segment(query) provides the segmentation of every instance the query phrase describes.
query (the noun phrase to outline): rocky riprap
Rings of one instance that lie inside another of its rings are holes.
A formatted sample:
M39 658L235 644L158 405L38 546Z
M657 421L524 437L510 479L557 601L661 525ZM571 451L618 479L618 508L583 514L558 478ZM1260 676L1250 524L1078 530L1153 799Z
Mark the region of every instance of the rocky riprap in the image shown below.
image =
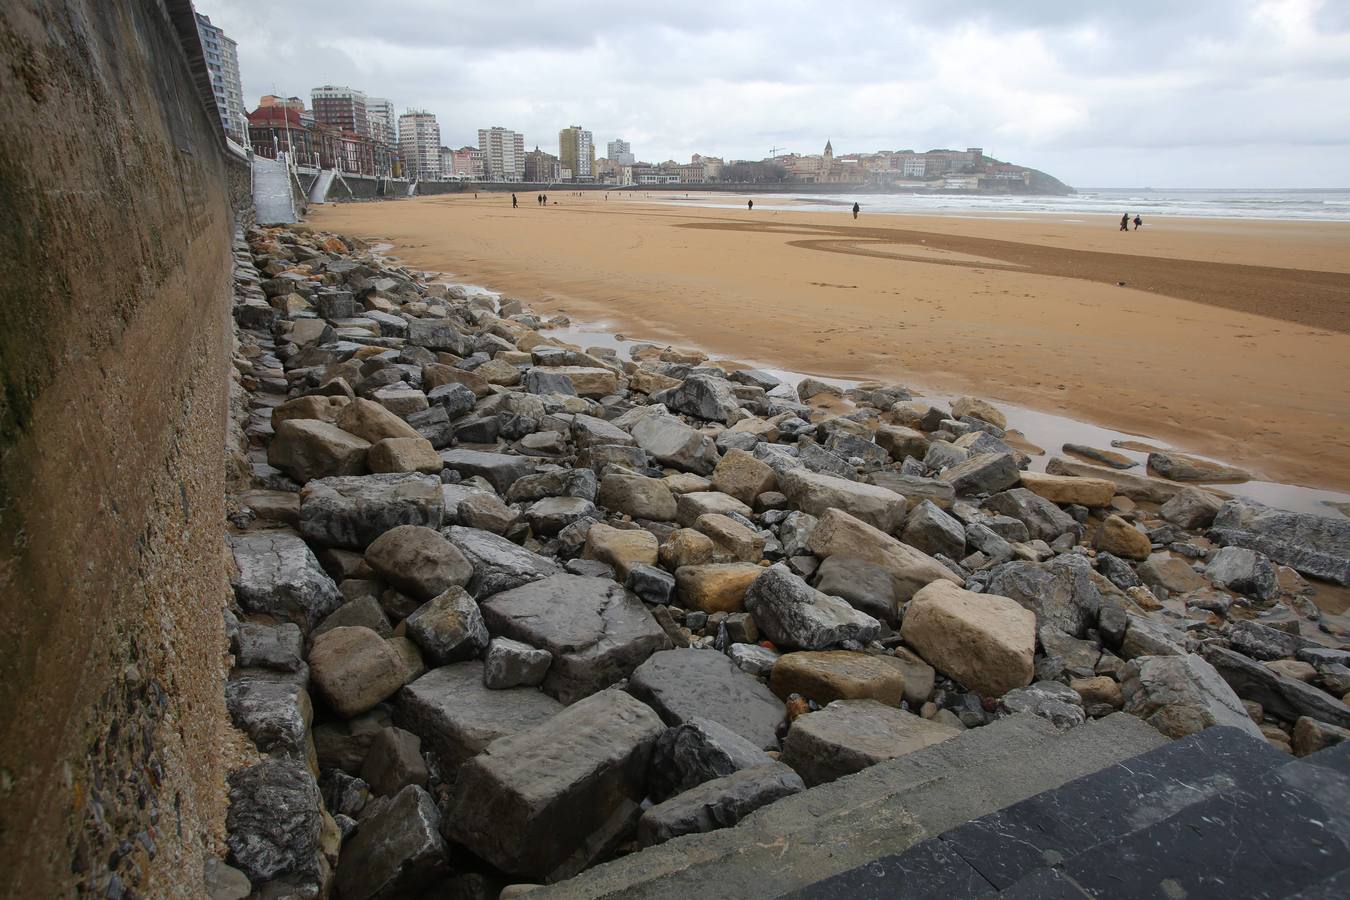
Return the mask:
M1037 474L998 409L973 397L935 408L901 387L867 383L846 391L810 378L795 387L761 371L672 348L633 342L627 355L566 345L517 301L472 295L385 261L349 239L301 230L253 230L238 245L230 551L236 600L229 623L235 663L225 699L259 755L230 778L229 863L212 867L212 896L284 896L495 896L507 884L561 880L607 858L687 833L726 827L766 804L1011 715L1039 716L1065 730L1124 708L1175 739L1216 724L1235 725L1299 756L1350 736L1350 649L1309 598L1310 578L1350 583L1350 521L1281 512L1177 482L1057 458Z

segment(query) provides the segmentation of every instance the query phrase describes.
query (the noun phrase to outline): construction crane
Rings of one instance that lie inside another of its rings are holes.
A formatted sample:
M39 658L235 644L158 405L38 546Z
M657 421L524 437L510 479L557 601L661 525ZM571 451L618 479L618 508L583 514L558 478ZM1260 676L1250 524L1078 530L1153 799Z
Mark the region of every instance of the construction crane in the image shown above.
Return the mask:
M789 148L781 148L776 146L771 148L770 153L770 159L774 158L778 155L778 151L782 150L786 150Z

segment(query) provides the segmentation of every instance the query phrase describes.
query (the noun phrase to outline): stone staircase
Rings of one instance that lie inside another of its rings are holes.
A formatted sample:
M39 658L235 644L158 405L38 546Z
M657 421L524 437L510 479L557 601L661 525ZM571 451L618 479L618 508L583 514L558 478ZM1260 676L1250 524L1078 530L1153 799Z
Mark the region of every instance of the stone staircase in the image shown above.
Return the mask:
M1216 727L1171 743L1138 720L1120 713L1059 735L1036 718L1014 717L777 802L730 829L682 837L584 872L571 880L530 892L532 897L792 897L801 900L852 900L856 898L1065 897L1343 897L1350 882L1350 743L1296 761L1237 728Z
M1166 744L1167 739L1135 717L1119 713L1060 734L1045 719L1017 715L781 800L750 815L734 827L709 833L686 835L586 871L573 879L531 891L531 898L678 898L701 897L770 898L801 889L830 876L900 853L952 828Z
M338 175L337 168L329 170L320 170L309 190L308 201L313 204L325 204L331 189Z
M289 224L298 221L288 167L284 158L273 160L256 154L253 159L253 196L257 224L262 225Z
M897 855L884 857L788 894L798 900L835 898L1006 897L1029 898L1137 897L1208 898L1257 897L1342 897L1350 895L1350 744L1342 744L1297 761L1234 728L1214 727L961 825Z

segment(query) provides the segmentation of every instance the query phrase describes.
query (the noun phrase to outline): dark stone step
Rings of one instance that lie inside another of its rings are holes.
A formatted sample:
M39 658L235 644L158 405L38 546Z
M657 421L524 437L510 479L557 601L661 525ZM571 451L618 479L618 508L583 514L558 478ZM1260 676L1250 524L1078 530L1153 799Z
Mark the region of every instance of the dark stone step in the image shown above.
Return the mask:
M988 892L1005 889L1041 870L1049 870L1093 847L1162 821L1180 810L1252 780L1288 761L1289 757L1236 728L1215 727L1126 760L950 830L899 855L886 857L807 887L794 896L826 898L864 896L908 898L980 895L978 888ZM1065 888L1055 876L1045 876L1043 888L1051 897L1066 888L1065 896L1081 896L1074 887Z
M944 833L939 837L1001 891L1032 871L1057 866L1091 848L1162 821L1188 807L1253 780L1289 760L1288 756L1237 728L1213 727L1044 793Z
M1350 775L1344 770L1348 755L1332 753L1327 759L1316 759L1320 754L1271 769L1260 778L1186 808L1166 820L1081 854L1063 864L1062 875L1089 896L1219 898L1244 897L1285 898L1303 891L1322 891L1346 883L1343 872L1350 863Z

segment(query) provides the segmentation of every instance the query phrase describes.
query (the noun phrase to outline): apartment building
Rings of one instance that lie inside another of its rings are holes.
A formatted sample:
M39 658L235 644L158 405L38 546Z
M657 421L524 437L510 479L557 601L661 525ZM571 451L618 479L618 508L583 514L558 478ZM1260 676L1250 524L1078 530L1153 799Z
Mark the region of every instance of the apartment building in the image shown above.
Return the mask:
M606 158L610 161L621 165L631 165L636 161L629 142L622 139L616 139L607 143L607 151Z
M406 177L415 180L441 180L441 142L439 125L434 115L425 110L410 109L398 118L399 147Z
M582 181L594 180L594 172L595 152L592 132L575 125L562 129L559 133L559 161L562 169L570 169L573 180Z
M490 181L519 182L525 179L525 156L523 135L500 126L494 126L490 128L479 129L479 149L483 152L484 174L485 179Z
M211 81L216 104L223 127L228 137L237 143L246 147L249 143L249 127L244 108L236 42L228 37L219 27L212 25L208 16L196 13L196 25Z
M364 137L372 136L365 93L345 86L325 85L311 90L311 102L316 122Z

